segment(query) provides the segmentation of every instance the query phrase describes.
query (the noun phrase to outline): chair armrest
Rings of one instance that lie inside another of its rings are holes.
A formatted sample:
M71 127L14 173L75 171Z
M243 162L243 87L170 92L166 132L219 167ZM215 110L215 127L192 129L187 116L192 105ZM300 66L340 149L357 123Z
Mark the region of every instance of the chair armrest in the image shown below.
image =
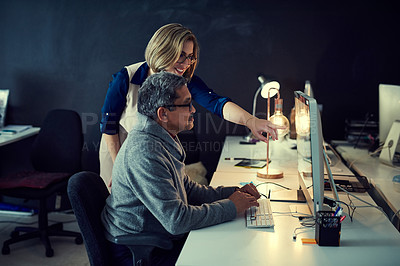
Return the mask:
M132 234L113 237L107 234L106 237L108 240L116 244L124 245L129 246L152 246L160 248L170 250L168 249L172 249L173 245L172 241L167 236L159 234L149 233L140 233L138 234Z

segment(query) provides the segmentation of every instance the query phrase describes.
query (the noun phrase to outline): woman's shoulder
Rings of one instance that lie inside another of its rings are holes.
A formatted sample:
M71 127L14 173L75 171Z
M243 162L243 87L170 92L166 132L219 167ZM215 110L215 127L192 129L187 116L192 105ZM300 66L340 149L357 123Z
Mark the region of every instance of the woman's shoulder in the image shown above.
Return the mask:
M193 77L192 77L187 85L189 89L204 89L208 90L209 89L205 82L198 76L197 75L193 75Z
M202 83L202 80L199 76L195 75L194 74L191 78L189 83L197 82L201 81Z
M146 62L144 61L136 63L126 66L125 67L127 70L129 77L132 77L136 72L139 68L144 67L145 67Z

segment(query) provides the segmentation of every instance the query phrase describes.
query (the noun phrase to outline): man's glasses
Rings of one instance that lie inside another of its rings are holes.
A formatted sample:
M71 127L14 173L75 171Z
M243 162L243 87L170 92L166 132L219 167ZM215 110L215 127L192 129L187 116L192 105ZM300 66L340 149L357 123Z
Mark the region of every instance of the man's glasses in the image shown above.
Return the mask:
M164 106L165 108L180 107L189 107L189 111L190 113L193 109L193 105L192 100L189 104L175 105L168 105ZM168 109L171 111L174 111L172 110Z
M179 58L177 62L178 63L183 63L187 60L185 59L189 59L189 64L191 64L195 63L197 59L193 56L195 55L192 55L186 56L182 53Z

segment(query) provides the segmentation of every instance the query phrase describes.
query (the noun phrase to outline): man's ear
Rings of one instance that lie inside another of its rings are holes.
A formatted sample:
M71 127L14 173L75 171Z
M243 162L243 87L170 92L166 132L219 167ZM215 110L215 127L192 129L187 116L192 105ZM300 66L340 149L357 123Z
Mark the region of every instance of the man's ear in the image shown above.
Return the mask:
M164 122L168 122L167 112L168 110L164 107L159 107L157 110L157 116L160 121Z

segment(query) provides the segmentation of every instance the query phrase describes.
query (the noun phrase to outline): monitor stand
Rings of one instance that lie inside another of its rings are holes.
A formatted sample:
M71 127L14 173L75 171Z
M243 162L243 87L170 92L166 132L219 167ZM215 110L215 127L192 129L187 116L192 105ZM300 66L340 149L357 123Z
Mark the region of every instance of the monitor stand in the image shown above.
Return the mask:
M395 120L397 121L394 121L390 130L380 154L379 159L382 163L392 166L393 166L393 161L396 150L400 135L400 120Z

